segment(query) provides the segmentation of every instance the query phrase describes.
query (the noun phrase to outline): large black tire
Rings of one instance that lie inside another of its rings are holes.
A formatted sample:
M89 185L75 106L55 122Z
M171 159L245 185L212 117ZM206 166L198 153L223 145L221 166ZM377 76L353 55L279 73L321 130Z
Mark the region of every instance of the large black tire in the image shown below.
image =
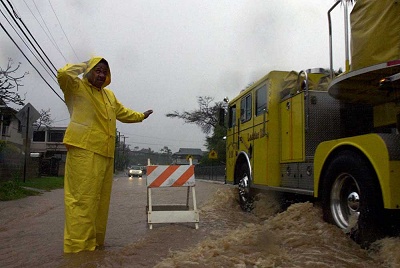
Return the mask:
M253 192L251 188L251 180L250 171L247 164L242 164L239 169L239 171L237 174L238 188L238 192L239 202L241 207L243 211L250 212L254 207L254 199Z
M363 247L367 247L373 242L383 236L383 226L379 223L383 221L383 204L381 190L376 175L368 161L361 155L349 150L342 152L332 160L324 174L322 183L321 196L324 220L328 222L336 225L344 230L358 243Z

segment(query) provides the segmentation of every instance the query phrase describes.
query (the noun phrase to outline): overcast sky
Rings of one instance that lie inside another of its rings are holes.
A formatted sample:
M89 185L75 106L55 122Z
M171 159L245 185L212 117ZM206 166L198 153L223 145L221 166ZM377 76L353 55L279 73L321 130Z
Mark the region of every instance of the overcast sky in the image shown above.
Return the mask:
M334 4L334 0L217 0L139 0L121 1L98 0L94 1L68 0L14 0L11 1L22 20L42 47L57 69L68 63L82 62L95 55L105 57L110 65L112 81L109 87L124 105L137 111L154 110L154 114L142 123L136 124L117 123L117 127L131 148L152 148L155 152L167 145L174 153L181 148L200 148L204 150L205 136L197 126L186 124L182 120L168 118L164 115L173 111L191 111L197 108L197 96L209 96L220 102L226 95L231 99L249 84L257 80L272 70L299 70L317 67L329 67L329 43L327 11ZM2 29L0 29L0 66L4 68L11 57L16 63L21 62L21 71L29 71L20 90L20 94L26 94L26 102L30 102L38 111L50 109L55 126L68 126L69 115L65 105L34 70ZM334 68L344 67L343 10L339 5L333 13L334 35ZM0 21L57 93L63 95L54 79L47 74L12 29L1 13ZM4 6L0 3L0 10L6 14Z

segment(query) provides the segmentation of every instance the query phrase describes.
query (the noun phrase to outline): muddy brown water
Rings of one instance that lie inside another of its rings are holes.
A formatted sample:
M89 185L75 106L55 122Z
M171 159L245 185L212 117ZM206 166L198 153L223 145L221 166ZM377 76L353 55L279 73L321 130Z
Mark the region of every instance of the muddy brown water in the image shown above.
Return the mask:
M400 267L400 238L385 238L374 243L370 250L363 250L337 228L322 221L322 214L319 208L308 202L292 204L285 212L279 212L280 206L272 195L259 195L253 213L245 213L241 211L236 199L236 192L233 186L196 180L196 194L200 215L199 229L195 229L193 223L176 223L154 224L152 230L148 229L146 213L146 187L144 179L131 179L121 176L114 179L105 249L75 254L62 254L63 220L63 190L57 190L15 201L0 202L0 267ZM153 190L153 203L158 204L174 204L186 199L186 188L165 188Z

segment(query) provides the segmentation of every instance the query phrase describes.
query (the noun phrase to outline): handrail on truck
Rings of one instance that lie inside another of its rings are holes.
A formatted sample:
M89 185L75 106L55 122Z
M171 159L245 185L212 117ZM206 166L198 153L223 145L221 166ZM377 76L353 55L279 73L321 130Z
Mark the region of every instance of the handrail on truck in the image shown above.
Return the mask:
M347 73L350 69L349 58L349 42L348 37L349 39L348 26L348 14L347 1L337 0L335 4L328 10L328 14L329 34L329 43L330 63L330 78L333 79L334 77L333 63L332 34L332 30L331 13L336 7L339 3L343 3L344 9L344 18L345 26L344 24L345 30L345 59L346 71Z

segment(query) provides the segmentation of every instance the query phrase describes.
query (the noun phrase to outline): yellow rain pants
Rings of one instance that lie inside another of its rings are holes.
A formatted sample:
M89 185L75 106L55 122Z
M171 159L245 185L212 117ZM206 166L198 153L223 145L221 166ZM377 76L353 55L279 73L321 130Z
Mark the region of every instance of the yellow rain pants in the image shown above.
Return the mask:
M85 250L94 251L96 247L104 244L108 214L113 175L113 158L105 157L87 150L76 147L69 147L66 162L65 179L65 217L64 240L64 253L73 253Z

